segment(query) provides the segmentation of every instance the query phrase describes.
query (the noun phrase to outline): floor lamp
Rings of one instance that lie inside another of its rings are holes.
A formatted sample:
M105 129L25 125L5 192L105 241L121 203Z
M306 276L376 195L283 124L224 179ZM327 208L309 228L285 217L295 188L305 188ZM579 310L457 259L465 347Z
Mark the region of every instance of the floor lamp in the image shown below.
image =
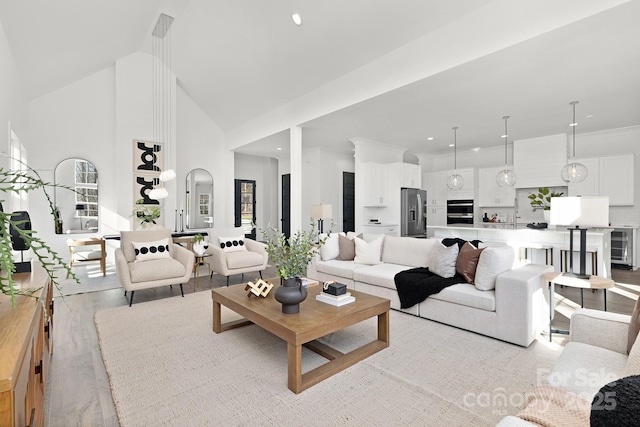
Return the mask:
M554 225L567 226L569 231L569 252L570 256L569 265L569 271L563 275L587 280L590 276L586 274L586 234L588 227L592 228L597 227L609 227L609 196L585 196L583 197L555 197L551 198L551 206L550 223ZM574 237L574 231L580 232L579 267L579 272L574 272L573 265Z
M325 218L332 218L332 205L328 204L318 204L316 205L312 205L310 211L311 217L318 220L318 227L319 233L323 233L323 222Z

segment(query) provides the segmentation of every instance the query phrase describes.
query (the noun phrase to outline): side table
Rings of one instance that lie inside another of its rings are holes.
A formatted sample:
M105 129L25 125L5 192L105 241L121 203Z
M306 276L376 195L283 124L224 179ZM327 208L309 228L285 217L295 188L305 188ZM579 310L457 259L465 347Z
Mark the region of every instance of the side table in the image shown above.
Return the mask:
M197 284L198 277L198 266L205 264L209 267L208 268L209 274L211 274L211 268L210 263L204 260L205 258L210 257L213 255L209 253L199 254L194 252L195 258L193 269L194 271L194 292L195 292Z
M552 341L552 333L569 334L568 330L553 329L552 326L554 295L554 291L552 284L560 285L577 288L580 288L581 294L581 307L584 307L584 298L583 293L584 289L603 289L604 297L604 311L607 311L607 289L612 288L615 284L614 280L598 276L592 275L587 279L583 279L569 276L565 276L563 272L551 272L544 274L544 280L548 282L549 290L549 302L550 306L549 321L549 340Z

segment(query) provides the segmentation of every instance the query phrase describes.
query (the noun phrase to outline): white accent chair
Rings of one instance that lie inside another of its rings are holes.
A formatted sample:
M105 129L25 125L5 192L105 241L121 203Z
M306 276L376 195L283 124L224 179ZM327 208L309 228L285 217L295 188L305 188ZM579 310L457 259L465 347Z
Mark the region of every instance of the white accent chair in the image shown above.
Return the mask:
M184 296L182 284L188 282L192 273L195 260L194 252L172 242L171 231L163 227L159 229L121 232L120 247L115 250L116 268L119 280L125 291L125 295L131 290L129 306L132 306L134 291L169 285L179 284L182 296ZM171 258L154 259L139 262L135 262L136 257L133 242L152 242L166 238L170 239L169 250Z
M226 276L227 287L229 284L229 276L236 274L241 274L243 278L244 273L257 271L262 279L262 271L266 270L268 259L268 255L266 251L266 245L249 238L244 237L244 232L241 226L232 228L209 228L207 231L209 238L209 245L208 252L212 254L212 266L213 272ZM224 251L220 246L219 237L227 238L238 237L242 236L246 250L230 252Z

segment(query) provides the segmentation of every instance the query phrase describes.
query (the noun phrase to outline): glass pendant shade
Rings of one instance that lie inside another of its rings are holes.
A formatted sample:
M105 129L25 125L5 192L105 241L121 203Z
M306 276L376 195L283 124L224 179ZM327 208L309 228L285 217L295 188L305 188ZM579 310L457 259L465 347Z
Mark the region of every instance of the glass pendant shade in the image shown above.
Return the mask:
M565 165L561 171L561 176L562 180L568 183L579 183L585 180L588 174L588 171L585 165L577 162L571 162Z
M166 182L175 179L176 175L175 171L172 169L168 169L164 171L159 175L159 176L160 181Z
M502 187L506 187L513 186L516 182L516 176L515 172L509 169L504 169L497 174L496 179L497 184Z
M454 133L454 171L447 179L447 187L452 190L458 190L462 189L464 183L464 179L461 175L457 174L457 131L458 127L453 127Z
M586 166L575 161L575 130L577 126L575 110L575 107L578 101L572 101L571 103L573 111L573 120L571 124L573 137L572 140L572 159L565 165L561 171L561 179L568 183L579 183L585 180L588 174Z
M464 180L462 176L456 173L454 173L447 178L447 187L452 190L458 190L462 189L464 182Z
M507 157L508 136L507 127L507 122L510 116L503 116L505 123L505 131L501 138L504 138L505 146L505 168L499 172L496 176L496 183L501 187L507 187L514 186L516 182L516 175L514 171L508 168Z

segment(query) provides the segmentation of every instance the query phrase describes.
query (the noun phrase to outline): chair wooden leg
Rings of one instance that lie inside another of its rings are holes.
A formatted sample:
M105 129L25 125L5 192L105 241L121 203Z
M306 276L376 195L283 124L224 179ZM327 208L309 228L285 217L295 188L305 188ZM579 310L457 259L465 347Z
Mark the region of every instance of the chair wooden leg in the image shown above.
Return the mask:
M180 288L182 297L184 297L183 286L184 285L180 284Z
M133 298L134 296L134 292L136 291L132 291L130 296L130 300L129 307L133 306L132 305Z
M124 296L126 297L127 296L127 292L125 289Z
M226 285L228 288L229 284L229 276L227 276L226 279Z
M259 273L260 279L264 278L262 277L262 273L260 270Z

